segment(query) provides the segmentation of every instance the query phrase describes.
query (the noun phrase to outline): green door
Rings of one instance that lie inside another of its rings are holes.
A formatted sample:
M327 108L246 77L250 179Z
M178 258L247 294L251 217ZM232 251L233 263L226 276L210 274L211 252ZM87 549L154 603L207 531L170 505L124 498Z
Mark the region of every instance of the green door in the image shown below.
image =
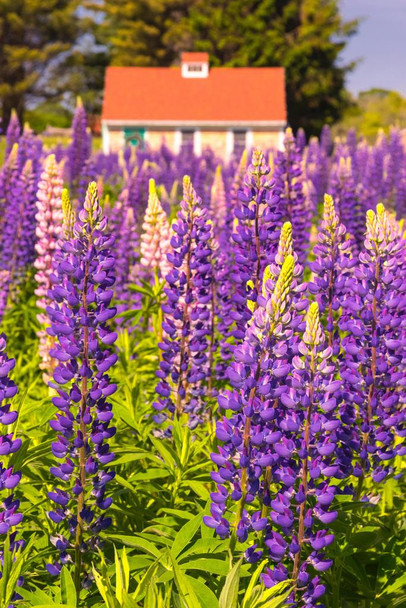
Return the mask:
M142 148L144 147L145 135L145 128L138 128L124 127L124 133L125 145L136 146Z

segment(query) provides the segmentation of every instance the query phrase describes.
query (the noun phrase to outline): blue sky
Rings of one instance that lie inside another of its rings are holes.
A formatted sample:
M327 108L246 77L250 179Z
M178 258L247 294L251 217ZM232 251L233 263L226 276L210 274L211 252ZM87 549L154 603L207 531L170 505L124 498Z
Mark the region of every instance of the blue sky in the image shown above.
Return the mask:
M352 37L346 48L341 55L344 61L361 60L357 67L347 78L347 87L352 93L356 94L360 91L375 87L396 90L406 96L406 0L341 0L341 12L344 19L363 18L360 24L358 34Z

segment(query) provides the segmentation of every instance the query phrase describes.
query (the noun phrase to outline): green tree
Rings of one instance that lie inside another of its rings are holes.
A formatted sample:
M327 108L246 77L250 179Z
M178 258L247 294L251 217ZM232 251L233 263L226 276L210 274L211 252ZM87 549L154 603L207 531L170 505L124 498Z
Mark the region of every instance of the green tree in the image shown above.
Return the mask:
M40 98L56 96L61 90L55 81L50 89L46 86L48 71L58 62L58 67L62 71L62 62L81 32L80 27L81 19L77 11L79 0L0 0L0 97L3 129L7 126L12 108L16 109L21 121L28 97Z
M178 60L177 47L170 42L172 29L187 16L188 7L195 0L105 0L101 2L88 2L87 6L93 10L100 11L103 16L97 28L97 40L109 47L110 63L117 66L169 66Z
M319 132L324 123L333 123L340 117L347 104L345 89L345 76L354 64L340 65L338 59L349 37L356 31L358 21L344 22L340 14L337 0L195 0L188 15L172 28L168 34L169 42L178 50L209 51L213 65L240 66L284 66L286 73L286 87L289 123L295 129L301 126L310 134Z

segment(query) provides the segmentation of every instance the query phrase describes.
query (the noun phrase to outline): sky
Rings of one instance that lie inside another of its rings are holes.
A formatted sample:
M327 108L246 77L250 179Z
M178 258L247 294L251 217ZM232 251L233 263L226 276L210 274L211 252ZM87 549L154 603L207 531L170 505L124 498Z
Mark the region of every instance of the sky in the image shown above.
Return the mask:
M344 19L349 20L358 17L362 19L358 32L350 40L347 46L341 55L343 61L348 62L359 59L361 60L352 73L347 76L347 88L354 94L374 87L395 90L406 96L406 0L341 0L341 12Z

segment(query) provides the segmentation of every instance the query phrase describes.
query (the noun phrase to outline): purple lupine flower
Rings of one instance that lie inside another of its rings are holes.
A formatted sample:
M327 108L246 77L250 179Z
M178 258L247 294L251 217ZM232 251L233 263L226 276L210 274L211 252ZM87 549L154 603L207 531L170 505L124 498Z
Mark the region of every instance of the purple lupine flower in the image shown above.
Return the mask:
M268 431L269 424L277 415L276 406L286 378L291 369L283 343L290 331L290 288L294 272L294 256L288 255L282 267L274 289L270 291L265 271L262 289L258 295L257 306L247 327L244 341L234 349L235 362L231 364L228 374L233 389L225 391L218 399L220 409L231 411L231 416L222 418L217 424L216 437L223 445L211 456L218 469L212 476L217 485L217 491L212 495L211 516L203 518L207 526L214 528L222 539L231 533L233 547L237 540L245 541L250 530L262 530L268 522L260 512L248 513L248 506L257 497L268 495L270 466L275 462L270 454L272 441L278 441L277 433L273 438ZM234 502L238 503L234 521L230 527L228 508Z
M10 543L10 551L15 552L22 548L25 542L16 539L17 532L15 528L21 523L23 516L19 511L20 501L14 497L14 491L21 479L21 472L15 470L8 463L10 455L18 451L22 443L20 439L16 438L12 431L0 435L0 485L1 497L0 520L0 533L3 545L7 534L9 535ZM0 338L0 422L5 428L15 423L18 417L18 412L12 409L10 401L16 394L18 389L9 376L15 365L15 360L8 358L6 351L6 336L1 333ZM3 564L3 551L0 551L0 560ZM9 431L9 427L4 430Z
M108 327L116 312L110 305L113 295L115 261L110 251L115 238L106 233L107 223L98 201L96 184L92 182L89 186L83 208L79 212L70 237L60 241L60 247L53 263L52 286L48 293L52 303L46 308L52 325L47 331L55 340L55 346L49 353L57 361L51 386L58 394L52 400L58 411L55 419L50 423L58 438L52 445L52 453L62 462L50 469L57 481L54 490L48 496L55 506L48 516L57 525L58 533L50 539L60 552L59 561L46 567L51 574L58 574L63 564L74 562L75 570L74 578L77 591L89 582L89 552L100 546L99 532L110 525L112 519L104 514L113 501L106 494L106 486L115 473L107 468L114 457L110 450L108 441L114 436L116 428L110 426L113 415L109 398L116 390L116 385L111 382L108 371L117 360L117 355L110 348L118 336ZM71 220L64 220L68 227Z
M5 161L0 171L0 227L2 227L4 223L6 209L8 209L13 199L13 191L18 182L19 171L18 168L18 144L14 144L9 154L5 159Z
M282 580L292 578L295 588L288 600L293 603L303 601L305 606L319 606L315 602L325 591L324 585L320 588L317 573L327 570L333 563L326 554L326 548L334 541L334 535L328 530L328 524L336 519L337 513L331 505L338 490L337 485L333 480L345 478L348 474L348 461L346 447L340 440L339 431L341 424L338 414L338 396L341 382L335 380L336 366L331 363L332 348L326 347L324 333L320 323L318 304L314 301L310 306L306 316L306 326L299 349L300 355L292 358L293 370L285 380L275 417L269 431L272 440L269 458L272 465L270 475L275 492L265 504L262 515L269 517L269 525L264 532L264 543L275 566L267 568L264 578L265 586L270 587ZM310 569L316 570L316 577L311 575Z
M241 204L235 208L235 214L236 220L232 237L234 244L235 251L233 256L231 274L235 286L232 297L234 308L233 316L236 326L232 333L236 340L242 340L245 332L245 326L251 315L247 302L255 302L258 294L264 269L273 258L276 250L283 217L279 211L279 196L273 192L274 183L269 176L270 169L266 162L262 153L258 150L254 150L251 163L248 168L244 180L244 185L238 195Z
M11 287L17 287L13 283L19 283L24 273L35 259L35 234L36 194L31 160L26 163L12 189L12 196L6 211L3 229L0 260L0 268L9 272Z
M306 134L303 128L299 128L296 134L296 144L300 153L303 153L306 147L307 143Z
M202 207L201 199L196 195L189 177L185 176L183 183L184 191L177 218L172 225L173 235L171 239L172 252L167 257L173 269L166 275L167 286L164 290L168 300L162 304L164 337L159 346L163 356L157 374L159 380L156 390L159 396L153 407L160 413L154 417L159 424L169 416L180 416L186 412L189 425L193 426L199 423L204 412L204 402L202 398L205 392L205 386L209 373L209 340L211 325L210 305L212 298L212 254L210 243L212 236L212 226L208 216L208 210Z
M35 245L37 255L34 265L37 271L35 276L38 286L35 291L38 298L37 305L42 311L37 317L42 327L38 332L40 357L41 357L40 367L44 372L44 380L48 382L48 376L52 371L52 361L49 355L49 351L52 346L52 339L47 333L45 328L49 323L45 310L49 303L48 291L51 286L50 276L52 272L52 263L62 231L63 214L61 197L63 184L62 177L62 166L56 164L54 155L50 155L45 159L44 168L38 185L37 200L37 212L35 216L37 222L36 229L37 241Z
M222 176L221 165L219 165L216 170L213 184L211 190L210 206L211 216L214 221L213 229L215 238L219 241L224 231L227 215L227 202L224 181Z
M396 199L396 195L398 187L399 177L404 160L405 154L402 142L402 134L400 129L391 127L387 149L387 155L385 161L384 200L386 205L390 208L394 207Z
M284 144L285 150L277 152L274 163L275 194L280 198L279 206L284 219L290 221L292 225L295 250L300 263L303 264L306 259L309 245L309 237L311 222L311 207L309 197L306 196L306 186L302 168L302 155L297 145L291 129L287 129L285 135Z
M341 156L338 162L332 169L330 177L329 192L334 199L336 211L340 222L344 224L348 233L354 238L354 246L359 250L362 246L364 235L364 218L365 210L362 203L362 193L357 188L352 169L351 157L346 157Z
M17 112L13 109L11 113L10 120L7 128L6 135L6 139L5 158L8 157L14 145L14 144L18 143L20 136L21 130L21 126L18 117Z
M78 98L72 124L72 140L68 150L68 160L69 182L72 188L79 188L79 179L86 162L89 158L91 153L91 137L88 131L86 112L79 96Z
M334 146L331 133L331 129L329 125L324 125L321 132L320 139L320 145L326 155L327 156L331 156L333 151Z
M314 274L313 281L307 285L312 294L316 294L320 312L326 311L326 327L328 334L328 342L336 357L340 350L340 342L338 326L338 311L341 305L339 297L343 290L348 273L357 262L357 258L351 258L351 241L346 238L346 228L340 221L335 210L333 198L326 193L324 201L323 219L318 231L317 243L312 250L316 260L310 263L310 268Z
M393 462L396 455L405 453L404 439L405 402L404 375L402 355L405 351L406 338L402 320L406 307L406 293L405 270L406 249L399 225L387 215L382 204L378 204L376 213L371 210L367 211L367 230L363 250L360 254L358 266L346 283L346 288L341 298L342 314L339 328L347 334L342 340L342 347L345 354L341 372L344 383L346 401L354 407L358 413L360 432L359 462L354 471L359 480L357 497L360 497L364 478L370 472L375 481L380 482L393 471Z

